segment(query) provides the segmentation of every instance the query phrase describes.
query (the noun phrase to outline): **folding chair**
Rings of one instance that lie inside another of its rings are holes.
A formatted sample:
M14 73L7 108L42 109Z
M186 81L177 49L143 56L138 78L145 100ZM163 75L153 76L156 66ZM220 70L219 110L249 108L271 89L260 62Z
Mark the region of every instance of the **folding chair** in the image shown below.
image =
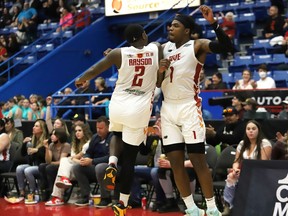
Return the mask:
M11 145L9 152L10 153L10 157L12 161L11 166L10 164L9 172L7 172L0 174L1 184L1 195L4 195L4 189L8 189L6 190L11 191L15 188L16 188L18 194L20 194L17 181L16 174L16 167L23 162L23 158L20 151L21 151L21 148L18 148L18 146L16 143L12 142Z
M225 181L227 177L229 167L230 168L231 168L234 162L236 153L236 149L232 146L227 146L221 153L217 160L217 161L213 175L213 184L216 202L217 205L220 211L224 210L223 209L222 198L226 182Z

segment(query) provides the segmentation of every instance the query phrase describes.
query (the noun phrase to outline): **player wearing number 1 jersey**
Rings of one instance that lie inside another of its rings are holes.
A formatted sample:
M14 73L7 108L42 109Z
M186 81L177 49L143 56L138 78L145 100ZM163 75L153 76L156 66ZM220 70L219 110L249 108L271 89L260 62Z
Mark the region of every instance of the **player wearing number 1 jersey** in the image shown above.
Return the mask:
M154 43L148 44L148 38L142 26L138 25L129 25L125 30L125 35L126 39L131 46L130 47L116 48L109 52L106 57L92 67L79 78L75 82L76 86L81 86L85 80L90 80L113 65L117 66L119 74L115 89L112 95L109 107L110 126L109 130L114 132L114 136L112 139L114 143L114 148L110 148L110 152L109 165L118 155L121 150L123 159L122 164L122 168L120 174L120 202L112 207L116 216L122 216L126 215L128 200L133 179L134 167L139 145L145 140L145 130L148 125L152 109L152 103L158 75L157 72L159 68L159 61L162 57L162 50L160 44ZM105 182L110 181L111 185L106 186L106 189L113 189L115 181L115 175L116 167L111 166L106 169ZM123 149L119 149L123 143ZM120 137L122 137L122 141L119 142ZM114 151L116 147L119 151Z
M169 42L164 45L164 58L160 62L160 68L165 67L166 71L163 74L162 90L164 95L164 99L161 110L161 120L162 134L164 149L170 162L178 189L187 207L186 216L205 216L205 211L197 207L194 202L190 189L189 180L184 166L185 146L198 178L204 195L206 199L207 208L206 212L207 216L219 216L221 215L216 206L213 191L211 174L206 164L204 143L205 137L205 127L201 111L201 98L198 96L199 92L199 75L205 61L206 54L210 52L218 53L230 51L233 47L229 38L219 26L213 15L212 9L204 5L200 9L204 17L212 26L217 36L218 41L211 41L206 39L190 40L190 36L194 26L194 22L191 17L183 15L177 15L172 22L169 32Z

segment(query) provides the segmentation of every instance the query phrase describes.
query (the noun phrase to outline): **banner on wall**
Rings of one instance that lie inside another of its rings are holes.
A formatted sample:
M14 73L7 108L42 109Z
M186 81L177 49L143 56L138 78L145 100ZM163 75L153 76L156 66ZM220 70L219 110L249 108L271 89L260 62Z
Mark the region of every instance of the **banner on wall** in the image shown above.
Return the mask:
M288 100L288 89L267 89L265 90L255 90L235 91L226 91L225 90L224 95L228 96L235 95L233 96L238 96L243 99L252 98L257 102L258 106L266 108L269 112L278 114L282 109L282 103L284 100Z
M244 160L239 181L235 193L233 213L232 216L284 216L288 215L288 171L287 169L288 165L288 161L276 161Z
M189 5L189 7L195 7L200 5L200 0L105 0L105 15L108 16L114 16L131 14L142 13L150 12L167 10L171 8L172 7L175 9L183 8Z

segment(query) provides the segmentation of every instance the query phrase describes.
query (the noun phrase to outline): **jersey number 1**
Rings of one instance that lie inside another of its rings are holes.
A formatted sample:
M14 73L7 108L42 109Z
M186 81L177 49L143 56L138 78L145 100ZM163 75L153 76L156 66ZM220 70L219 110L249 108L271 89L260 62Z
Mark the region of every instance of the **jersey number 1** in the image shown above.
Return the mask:
M137 86L141 87L143 82L143 80L142 76L144 75L145 71L145 66L135 66L135 71L134 80L133 78L132 86Z
M172 83L173 79L174 71L174 67L171 66L170 69L171 73L170 71L170 83Z

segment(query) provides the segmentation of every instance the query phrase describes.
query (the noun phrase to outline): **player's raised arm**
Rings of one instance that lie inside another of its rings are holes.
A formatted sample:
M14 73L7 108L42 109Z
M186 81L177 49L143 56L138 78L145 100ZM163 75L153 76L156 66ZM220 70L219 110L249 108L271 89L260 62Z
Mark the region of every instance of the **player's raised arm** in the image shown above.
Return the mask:
M84 82L88 80L90 80L94 78L109 68L113 65L115 65L119 68L121 65L121 52L120 48L116 48L109 52L106 57L105 57L98 62L92 66L80 77L76 79L75 83L76 87L81 87Z
M201 51L204 52L223 53L228 52L232 52L234 48L230 38L228 36L222 29L214 18L214 16L213 12L211 8L205 5L201 5L203 6L200 6L200 12L201 10L203 16L211 25L216 34L218 40L216 41L212 41L205 39L200 39L197 41L201 44L200 47Z

